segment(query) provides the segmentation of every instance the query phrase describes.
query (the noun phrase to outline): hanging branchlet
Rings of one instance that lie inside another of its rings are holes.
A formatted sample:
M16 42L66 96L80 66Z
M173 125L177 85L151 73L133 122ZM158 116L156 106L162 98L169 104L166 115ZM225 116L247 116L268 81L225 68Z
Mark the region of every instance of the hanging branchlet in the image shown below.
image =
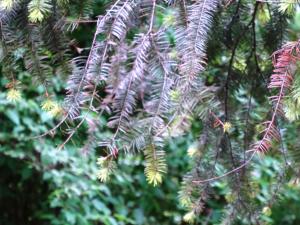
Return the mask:
M145 124L146 134L149 135L149 143L145 150L146 163L145 172L148 182L155 186L162 182L162 177L165 172L166 174L167 166L165 160L165 154L163 150L163 132L161 132L169 121L170 115L170 109L172 105L171 97L170 96L171 90L174 84L174 80L176 76L173 71L174 63L170 61L167 54L169 49L169 46L162 31L160 31L155 36L151 36L151 41L153 48L153 54L152 59L149 63L149 73L146 79L147 90L145 94L145 102L144 104L145 110L149 116L145 121L149 121L150 122Z
M176 38L178 49L178 54L181 61L179 68L180 73L182 77L182 82L179 82L179 86L183 93L190 91L187 89L191 88L197 84L199 73L203 72L205 67L206 61L206 46L209 36L210 27L212 26L213 16L218 7L219 1L215 0L211 1L206 0L202 1L197 1L193 4L188 6L182 6L187 8L180 9L187 13L187 17L185 22L183 23L185 27L180 26L176 31Z
M2 1L1 1L0 5L0 9L7 11L9 11L13 10L13 8L17 5L19 1L17 0L4 0Z
M284 14L284 13L291 14L294 12L296 7L300 2L299 0L292 0L288 1L279 1L279 11Z
M9 102L15 103L21 100L21 99L20 82L19 82L15 80L12 81L7 84L6 85L7 90L8 88L6 98Z
M263 136L262 139L253 145L252 150L256 152L265 153L271 148L273 140L280 141L280 133L277 128L276 119L277 116L284 116L284 111L283 107L285 95L288 89L292 87L296 67L295 63L299 58L299 42L293 42L285 45L279 50L274 53L272 57L273 59L273 64L274 68L268 88L272 90L274 89L277 90L277 94L273 96L269 97L270 101L273 106L273 110L271 120L263 123L265 127L262 133Z
M145 173L148 183L154 185L152 186L156 186L161 183L162 183L163 175L167 172L167 168L165 156L165 153L162 148L163 146L163 140L157 137L154 137L147 146L144 151L145 157Z
M111 70L111 63L108 62L109 57L109 53L119 46L119 45L124 38L127 31L132 25L131 22L134 15L135 8L138 7L138 1L117 1L107 12L105 16L98 18L97 27L89 55L85 63L75 63L75 66L73 74L70 78L68 87L69 91L69 96L67 99L67 103L71 117L71 118L75 118L79 116L80 109L87 103L87 107L89 110L93 110L94 101L98 99L97 92L97 87L102 81L106 81ZM108 36L104 41L99 41L99 36L105 34ZM76 68L76 64L80 64L79 68ZM84 96L81 92L85 92ZM81 58L79 60L83 62Z
M31 0L28 5L28 9L29 15L28 14L29 21L34 23L38 22L42 22L46 16L46 15L50 13L52 5L50 0Z
M99 167L99 169L97 173L97 178L102 182L107 182L110 178L111 175L114 174L114 173L116 169L116 163L113 159L112 157L100 157L99 159L98 157L97 163Z
M141 82L142 77L146 70L150 52L151 44L148 35L141 37L141 42L137 46L137 53L136 58L131 71L119 84L114 100L113 105L113 111L115 115L110 119L109 126L111 127L115 127L116 129L114 136L115 139L121 130L124 134L126 130L126 123L129 119L129 116L133 113L136 103L137 94L136 89Z

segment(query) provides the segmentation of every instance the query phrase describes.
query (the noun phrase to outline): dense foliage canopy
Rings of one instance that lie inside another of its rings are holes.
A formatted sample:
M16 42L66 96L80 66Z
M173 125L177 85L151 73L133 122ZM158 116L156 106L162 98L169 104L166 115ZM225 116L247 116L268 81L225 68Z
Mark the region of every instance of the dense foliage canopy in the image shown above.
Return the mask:
M202 224L231 224L298 223L300 216L292 212L299 201L299 140L297 136L300 111L300 84L299 67L300 53L298 0L283 1L227 0L118 0L111 2L100 0L0 0L0 61L1 69L0 120L1 124L0 141L0 167L6 169L1 172L0 209L5 212L0 220L4 224L165 224L197 223ZM289 217L284 217L281 203L290 205ZM39 204L30 204L34 198L39 198ZM14 199L13 192L23 192ZM39 187L32 193L31 185Z

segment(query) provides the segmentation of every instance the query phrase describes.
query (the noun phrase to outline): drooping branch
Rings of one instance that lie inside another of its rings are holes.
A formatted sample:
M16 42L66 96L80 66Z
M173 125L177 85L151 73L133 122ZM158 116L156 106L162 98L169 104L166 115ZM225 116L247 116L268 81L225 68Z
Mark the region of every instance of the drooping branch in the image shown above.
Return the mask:
M270 101L274 107L272 114L271 120L264 123L265 127L266 127L263 131L263 138L253 146L252 150L259 152L264 153L268 151L272 145L272 141L275 140L280 141L280 134L277 128L276 123L276 115L283 115L283 98L284 100L286 90L291 87L293 81L293 77L295 70L295 64L298 59L299 49L299 42L295 42L293 43L289 43L283 46L283 48L277 51L273 55L273 62L274 68L268 88L271 89L276 89L279 91L276 95L269 97Z

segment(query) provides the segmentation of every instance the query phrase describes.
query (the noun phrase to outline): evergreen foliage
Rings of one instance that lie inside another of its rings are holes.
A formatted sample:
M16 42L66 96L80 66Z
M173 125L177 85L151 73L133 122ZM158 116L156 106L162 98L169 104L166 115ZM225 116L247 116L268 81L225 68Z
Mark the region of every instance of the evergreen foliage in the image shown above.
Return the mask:
M280 184L299 174L299 168L292 166L297 164L299 154L289 153L283 131L284 117L293 122L299 119L299 65L300 43L296 34L288 34L288 27L299 1L203 0L190 1L186 0L163 1L157 0L117 0L107 7L106 13L90 19L94 1L4 0L0 3L1 64L2 72L7 78L7 100L15 104L22 98L22 85L15 75L20 71L27 71L34 82L43 86L44 97L40 107L59 120L56 126L35 138L53 135L61 129L66 136L58 149L62 149L72 140L74 135L87 125L88 138L84 145L86 149L102 149L98 159L99 169L96 176L102 181L108 181L110 176L118 173L116 163L123 152L133 154L142 152L145 157L145 174L147 181L155 186L161 183L167 172L165 145L167 141L185 135L195 123L200 124L198 139L188 151L194 168L184 177L179 196L181 203L189 211L183 218L189 223L196 221L197 216L202 213L215 190L215 183L224 178L232 195L237 196L227 201L223 224L243 223L246 217L249 223L255 223L258 214L267 214L273 202L263 207L251 200L256 188L252 176L254 169L251 164L263 154L273 154L277 157L283 157L286 164L276 182ZM96 28L88 52L70 38L81 24L91 24ZM67 78L64 104L60 104L51 98L52 77ZM112 132L99 136L96 131L106 126Z

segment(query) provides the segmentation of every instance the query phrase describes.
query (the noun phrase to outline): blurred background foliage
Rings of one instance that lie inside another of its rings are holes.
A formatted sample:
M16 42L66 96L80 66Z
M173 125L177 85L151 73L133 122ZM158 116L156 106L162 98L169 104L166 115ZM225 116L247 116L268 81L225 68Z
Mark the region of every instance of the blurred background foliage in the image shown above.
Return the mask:
M55 119L41 108L44 92L43 87L32 84L29 73L20 69L16 77L22 84L22 100L16 103L11 103L6 99L5 86L8 82L1 74L0 83L0 213L0 225L41 225L45 224L62 225L92 225L97 224L114 225L183 224L184 209L179 206L178 194L183 175L192 168L191 161L187 153L188 149L192 147L201 129L201 124L195 121L189 133L183 137L171 139L166 146L168 173L162 185L155 187L147 184L144 174L144 163L142 155L123 155L118 160L118 173L106 184L101 183L96 177L97 166L96 159L100 153L100 149L91 151L82 144L87 137L84 129L74 135L72 141L63 150L57 150L57 146L65 140L65 134L58 134L51 138L30 138L46 131L55 125ZM258 224L300 224L300 187L298 179L292 179L287 183L277 183L278 176L282 176L282 168L285 164L283 159L270 155L255 162L252 180L255 192L251 193L252 199L255 203L264 207L257 219ZM221 180L214 183L215 192L208 202L203 213L197 220L196 224L220 224L225 216L223 210L227 202L233 202L235 197L231 192L227 182ZM70 35L77 40L77 45L84 49L89 47L94 29L93 24L80 26ZM299 145L297 141L297 128L299 124L288 125L283 131L289 148L297 150ZM65 81L60 78L52 78L52 97L59 102L63 100L64 94ZM300 12L298 11L290 21L289 37L293 40L299 37L300 27ZM102 13L107 2L98 0L92 12L94 17ZM207 81L213 83L218 72L209 66L206 73ZM23 56L23 49L18 49L15 53L15 60ZM100 137L108 132L103 126L99 132ZM159 14L159 21L164 21L168 15ZM239 218L240 224L247 224L247 218ZM210 43L210 51L215 47L216 43ZM243 101L240 97L241 93L236 93L238 100ZM275 195L279 197L273 203ZM260 20L267 19L261 15ZM214 51L211 55L221 53ZM243 66L242 62L235 67Z
M188 137L170 143L168 152L169 170L169 178L160 188L155 188L147 184L144 174L143 160L141 156L125 156L119 159L120 166L117 175L113 177L109 183L103 184L96 177L97 168L96 161L97 151L87 152L80 145L80 138L86 138L80 135L75 136L76 143L70 143L64 150L57 150L56 146L63 141L63 137L40 139L28 139L42 132L54 125L53 118L41 109L38 95L42 94L36 86L29 83L23 83L26 87L26 91L22 92L22 100L15 104L9 103L2 88L0 98L0 118L1 123L0 142L1 146L0 151L0 208L1 212L0 224L91 224L167 224L180 223L183 211L178 207L177 194L180 183L180 178L188 168L188 159L185 152L186 147L193 137ZM63 86L61 80L56 80L57 88L57 98L61 97L60 92ZM18 78L24 82L28 74L20 73ZM6 81L1 79L1 88Z

